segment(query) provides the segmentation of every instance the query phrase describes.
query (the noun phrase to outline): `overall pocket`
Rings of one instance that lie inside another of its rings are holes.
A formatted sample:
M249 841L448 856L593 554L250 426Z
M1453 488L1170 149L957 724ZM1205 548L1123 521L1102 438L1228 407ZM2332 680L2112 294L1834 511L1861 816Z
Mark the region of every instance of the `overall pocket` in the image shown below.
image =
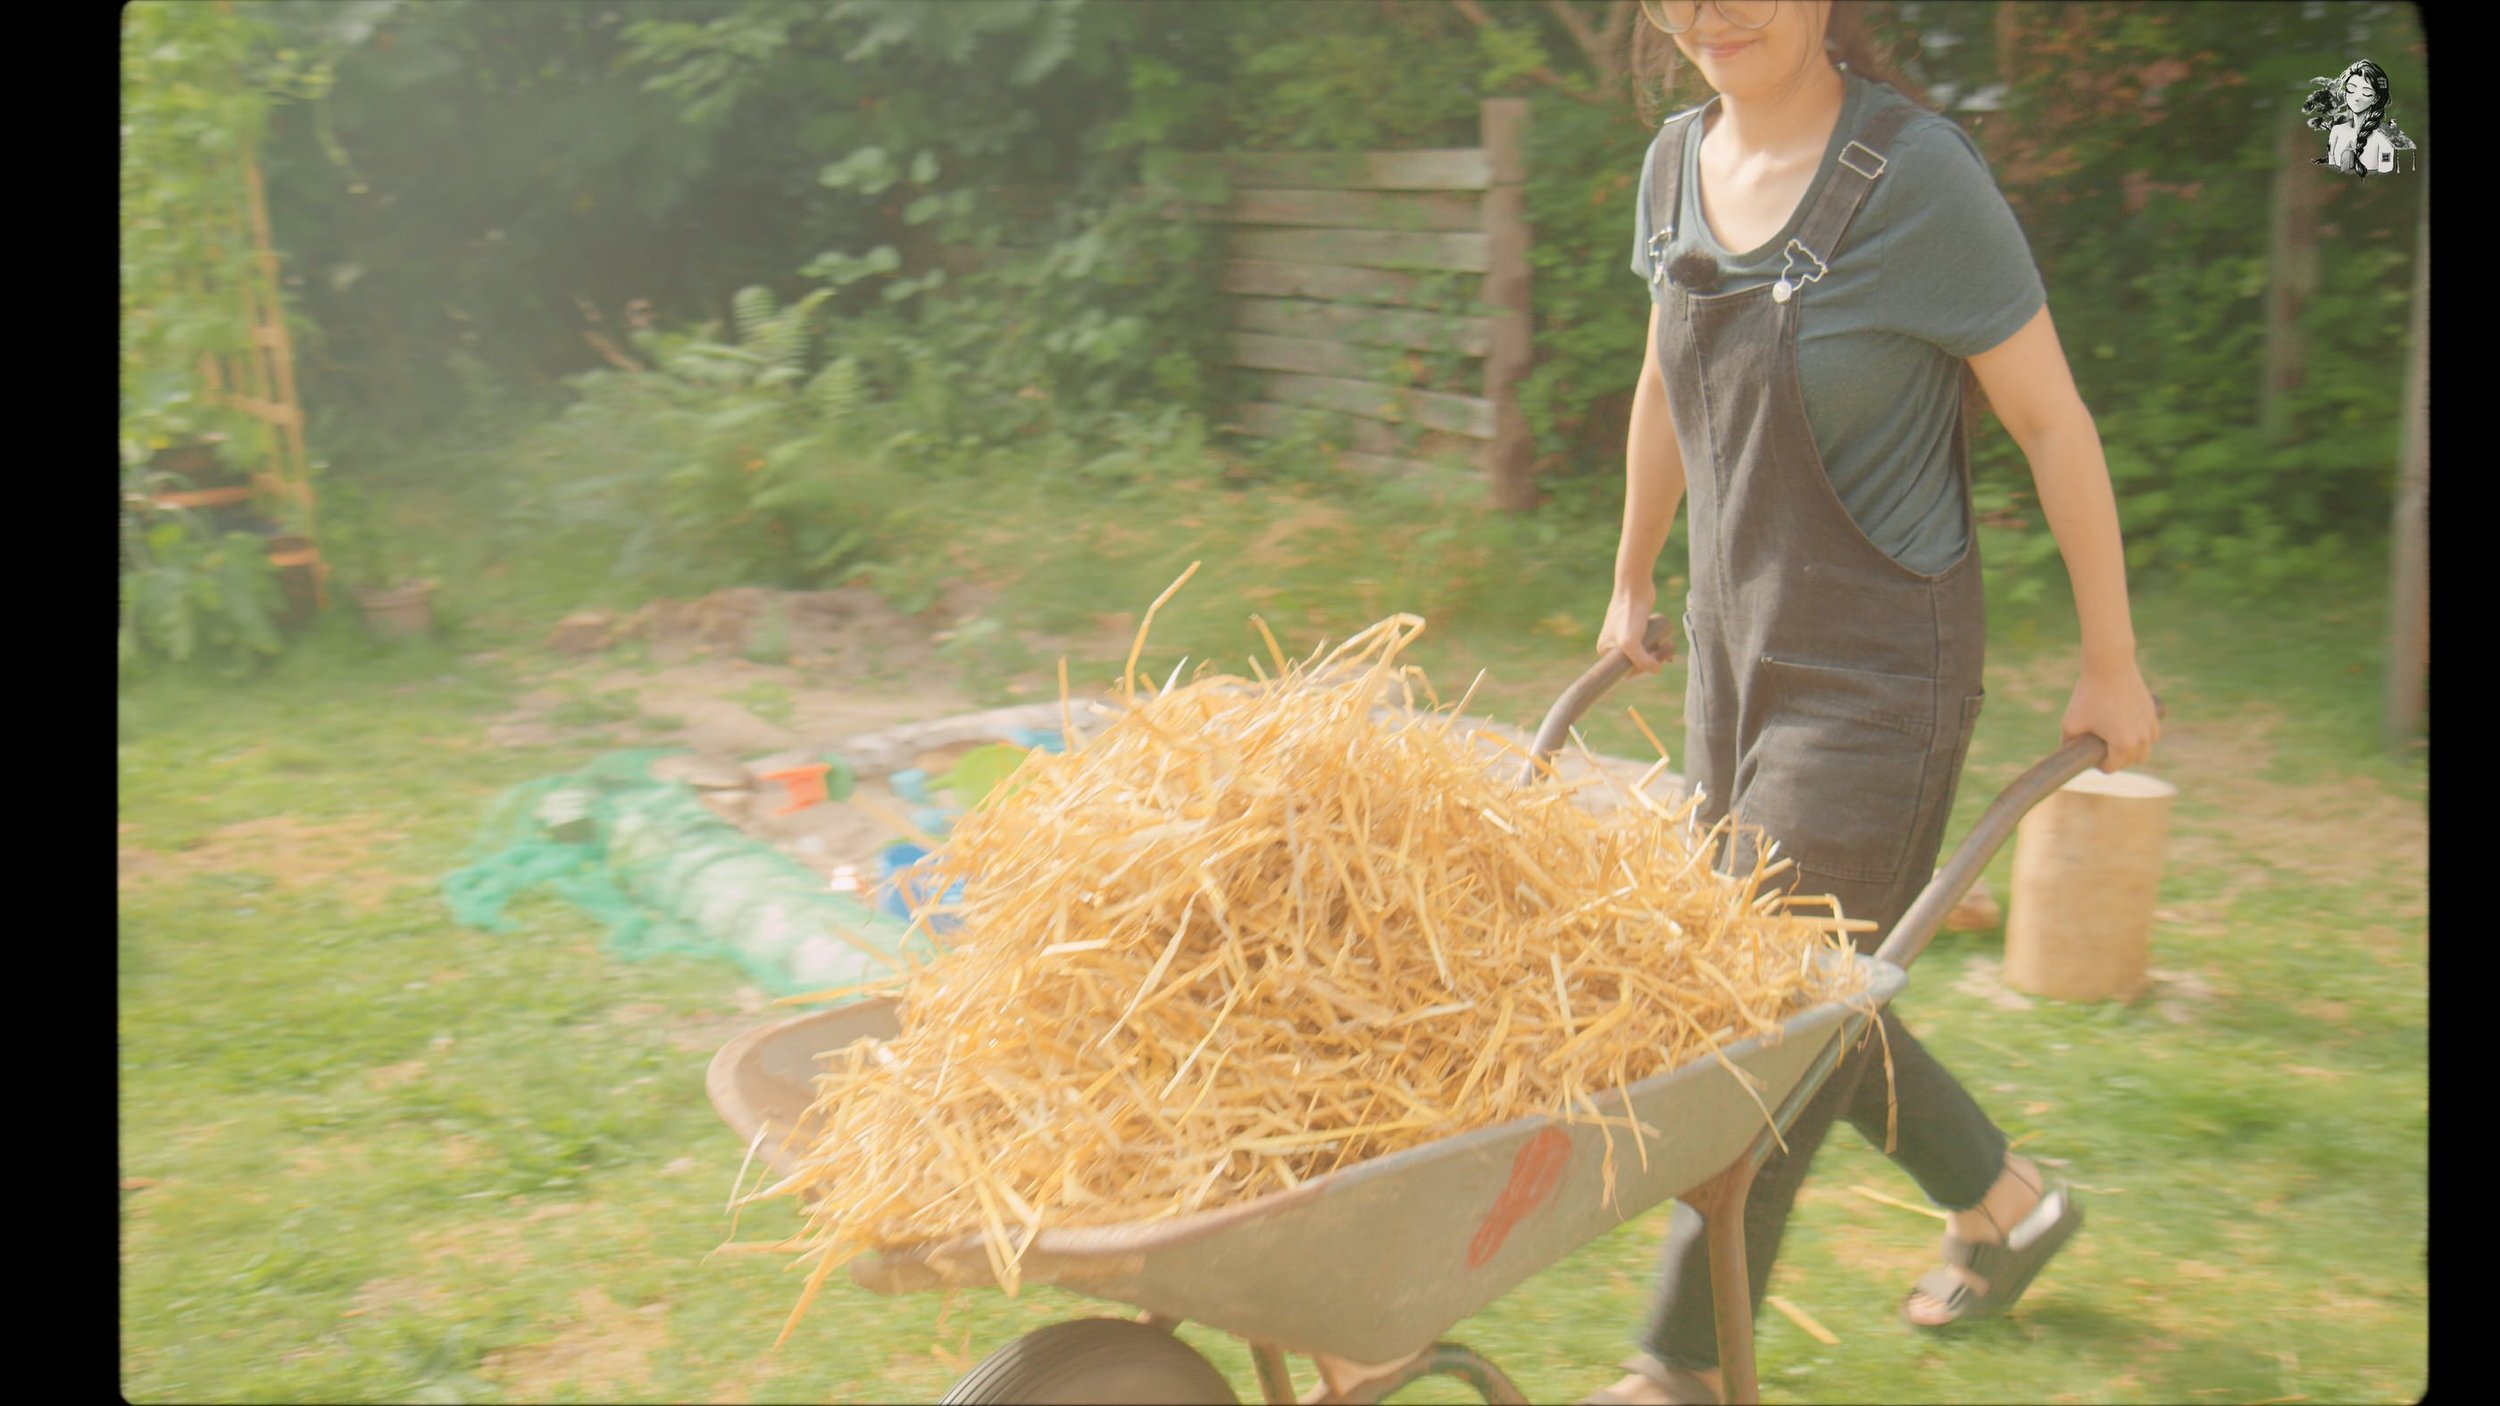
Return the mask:
M1900 876L1930 799L1931 761L1939 749L1939 684L1928 678L1764 658L1759 667L1768 708L1765 722L1745 761L1742 793L1734 799L1740 820L1759 828L1801 867L1845 879L1882 884ZM1958 737L1947 737L1948 750L1958 750Z

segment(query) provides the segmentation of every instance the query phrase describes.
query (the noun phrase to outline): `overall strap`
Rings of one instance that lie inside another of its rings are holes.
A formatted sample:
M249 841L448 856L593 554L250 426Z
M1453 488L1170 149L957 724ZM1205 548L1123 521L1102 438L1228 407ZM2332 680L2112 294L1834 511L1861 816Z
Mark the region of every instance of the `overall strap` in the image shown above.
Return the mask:
M1784 303L1798 286L1818 280L1839 248L1853 220L1887 166L1893 140L1916 110L1903 103L1885 103L1867 122L1857 137L1844 144L1829 178L1799 230L1785 250L1784 270L1774 294Z
M1673 244L1680 207L1680 188L1689 123L1697 122L1718 100L1715 96L1707 102L1666 119L1652 147L1650 173L1651 197L1648 250L1653 285L1662 283L1667 275L1666 250Z

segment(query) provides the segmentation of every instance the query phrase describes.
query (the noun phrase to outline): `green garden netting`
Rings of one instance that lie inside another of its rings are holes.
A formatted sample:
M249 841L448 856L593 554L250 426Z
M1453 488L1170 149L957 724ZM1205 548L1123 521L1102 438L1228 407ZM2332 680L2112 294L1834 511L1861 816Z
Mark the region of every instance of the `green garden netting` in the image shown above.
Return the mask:
M823 878L716 817L688 786L654 778L650 765L670 751L643 749L605 755L578 772L524 784L503 795L491 811L471 863L443 879L443 892L459 922L484 931L508 932L507 906L524 892L545 888L606 925L608 952L628 961L665 953L729 959L776 997L873 981L935 954L925 935L851 896L829 891Z

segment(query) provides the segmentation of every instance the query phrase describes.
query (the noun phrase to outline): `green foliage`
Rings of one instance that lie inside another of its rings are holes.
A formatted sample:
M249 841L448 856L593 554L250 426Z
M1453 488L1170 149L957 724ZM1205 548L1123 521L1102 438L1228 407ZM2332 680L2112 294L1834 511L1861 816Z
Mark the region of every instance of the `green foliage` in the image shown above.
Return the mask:
M2098 12L2021 6L2007 12L2007 111L1981 135L2031 239L2079 386L2101 429L2135 574L2166 573L2230 595L2259 596L2314 577L2374 573L2394 480L2417 191L2407 181L2334 182L2327 188L2317 291L2298 315L2307 373L2287 404L2287 434L2271 439L2257 425L2272 268L2271 203L2280 179L2320 179L2286 167L2278 144L2313 71L2365 52L2389 67L2398 112L2417 140L2426 111L2417 32L2408 9L2391 5L2214 7L2153 2ZM2018 484L2028 471L2002 443L1978 461L1983 475Z
M784 308L762 287L737 294L735 338L717 341L714 327L690 335L644 334L635 341L652 370L588 372L574 381L581 398L560 421L534 437L533 451L552 472L544 477L552 515L578 526L606 525L626 533L616 571L674 570L718 583L749 581L796 587L840 578L865 560L879 518L848 491L844 475L874 458L859 364L845 355L820 362L813 356L816 321L831 292L823 289Z
M490 381L552 395L562 374L594 363L583 330L621 339L616 314L638 298L681 313L719 314L720 263L681 256L697 246L718 250L730 267L751 255L758 208L779 198L715 164L723 135L693 128L641 92L645 76L627 67L621 30L637 15L702 13L700 7L632 0L619 4L369 0L280 0L265 7L286 43L328 55L337 81L318 103L283 115L269 147L270 212L300 283L295 291L320 334L304 348L302 376L307 404L352 409L364 422L393 437L438 424L478 383L454 361L462 354L487 367Z
M219 532L206 518L187 509L160 507L154 497L174 486L166 476L135 468L124 473L120 519L121 552L119 668L126 675L165 665L210 664L229 676L246 673L284 648L275 621L283 603L264 539L247 532Z
M438 559L414 536L394 523L383 496L357 479L337 479L324 488L319 526L322 555L341 583L352 589L388 589L438 577Z
M1538 102L1529 127L1528 178L1524 193L1535 237L1528 254L1536 320L1534 360L1520 390L1521 407L1548 475L1620 478L1631 399L1642 361L1648 302L1628 264L1640 164L1652 133L1618 112L1567 101Z
M1418 34L1368 5L1243 6L1235 9L1232 140L1244 149L1345 151L1474 144L1483 59L1464 43L1418 43Z
M581 401L562 445L537 436L544 459L586 470L515 485L512 519L543 533L596 517L633 518L646 568L666 559L705 576L801 580L895 564L900 543L835 550L868 515L829 507L825 473L794 473L842 422L844 473L1020 474L1042 459L1097 487L1192 459L1136 451L1135 435L1199 439L1235 400L1217 241L1164 207L1225 197L1201 151L1471 146L1482 96L1527 93L1534 354L1521 398L1547 492L1597 508L1617 478L1645 307L1623 265L1646 126L1633 118L1627 86L1584 45L1614 13L1596 1L1254 6L1186 0L547 0L533 4L285 1L249 9L336 85L280 115L269 164L275 214L319 335L306 339L307 398L377 440L465 403L516 417L550 396ZM2277 440L2255 433L2277 140L2311 72L2365 51L2388 67L2407 132L2428 137L2418 29L2403 6L1977 6L1906 2L1874 7L1877 33L1977 136L2030 234L2080 386L2107 443L2136 568L2251 591L2367 560L2387 508L2415 203L2404 180L2341 184L2324 212L2320 287L2300 316L2311 365ZM2047 557L2022 455L1991 426L1973 444L1984 512L2005 517L2025 563ZM738 289L813 308L799 320L835 344L813 360L753 331ZM1381 356L1377 380L1464 391L1472 364L1452 352ZM649 381L601 368L640 336L709 323L730 330L674 339ZM1310 477L1308 445L1253 449L1239 477ZM1452 279L1442 312L1475 315L1473 279ZM651 490L595 502L625 480Z

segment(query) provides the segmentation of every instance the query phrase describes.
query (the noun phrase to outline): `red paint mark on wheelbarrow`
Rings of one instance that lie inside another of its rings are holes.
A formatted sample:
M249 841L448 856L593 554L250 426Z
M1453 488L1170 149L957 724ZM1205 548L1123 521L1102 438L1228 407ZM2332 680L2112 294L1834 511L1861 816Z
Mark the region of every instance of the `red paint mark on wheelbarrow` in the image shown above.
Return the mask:
M1469 1268L1480 1268L1495 1256L1516 1225L1552 1197L1571 1156L1571 1140L1562 1129L1549 1127L1535 1136L1516 1155L1508 1181L1485 1216L1470 1244L1466 1262Z

